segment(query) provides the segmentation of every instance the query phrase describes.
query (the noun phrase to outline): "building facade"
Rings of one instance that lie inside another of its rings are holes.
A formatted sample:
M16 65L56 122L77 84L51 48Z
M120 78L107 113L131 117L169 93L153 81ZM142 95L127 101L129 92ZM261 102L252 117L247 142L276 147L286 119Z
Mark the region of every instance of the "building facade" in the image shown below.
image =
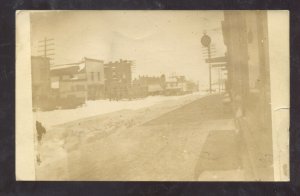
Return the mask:
M186 80L185 76L171 76L166 79L166 83L165 92L166 95L181 95L191 93L198 91L198 87L197 86L194 82Z
M164 74L162 75L157 77L153 76L139 76L139 77L134 79L132 83L132 93L134 97L143 97L151 95L160 95L164 94L166 82L166 78Z
M105 86L105 92L106 98L108 98L111 100L130 99L131 99L132 95L131 96L132 76L131 70L132 66L132 61L124 60L120 59L119 61L111 62L104 64Z
M51 86L53 97L55 101L55 105L61 107L71 107L83 104L87 98L86 85L86 70L85 72L86 67L84 62L77 63L67 64L51 67Z
M59 65L51 67L51 85L52 91L55 96L58 100L59 105L65 106L69 104L70 106L75 105L79 105L83 104L87 100L93 100L100 99L104 98L104 68L103 61L95 59L85 58L81 62L74 63Z
M94 59L86 58L84 59L86 70L86 77L87 99L90 100L102 99L105 98L105 91L104 84L105 80L104 71L104 62L100 60Z
M268 36L267 11L224 11L224 20L222 23L222 29L224 42L227 48L226 59L228 75L227 73L226 89L229 93L233 102L233 107L235 115L238 121L239 126L243 133L249 152L253 169L253 177L257 180L273 180L272 155L272 141L271 118L270 93L270 84Z
M40 56L32 56L31 59L31 66L32 86L32 100L33 108L35 109L43 107L46 107L50 90L50 59L46 57Z

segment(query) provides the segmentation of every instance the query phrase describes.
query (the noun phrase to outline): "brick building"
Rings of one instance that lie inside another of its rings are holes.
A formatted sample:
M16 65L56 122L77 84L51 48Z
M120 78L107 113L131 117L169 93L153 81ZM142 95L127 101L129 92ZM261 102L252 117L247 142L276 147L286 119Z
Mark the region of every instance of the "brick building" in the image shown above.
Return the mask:
M124 98L129 99L131 99L131 92L132 72L131 74L132 61L119 59L119 61L111 62L104 64L105 82L105 96L111 100L119 100Z

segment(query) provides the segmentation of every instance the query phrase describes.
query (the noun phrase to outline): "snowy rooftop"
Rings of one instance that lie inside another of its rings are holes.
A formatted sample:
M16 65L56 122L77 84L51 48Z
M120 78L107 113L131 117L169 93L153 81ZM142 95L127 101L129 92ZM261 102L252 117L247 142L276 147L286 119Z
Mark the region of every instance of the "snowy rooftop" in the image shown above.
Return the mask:
M61 65L57 65L50 68L50 70L56 70L69 68L74 67L79 67L79 71L80 71L85 68L85 63L83 62L81 62L79 63L65 64Z
M80 62L80 63L67 64L55 66L50 68L51 74L52 75L56 76L57 75L66 75L79 73L84 71L85 69L85 64L84 62Z

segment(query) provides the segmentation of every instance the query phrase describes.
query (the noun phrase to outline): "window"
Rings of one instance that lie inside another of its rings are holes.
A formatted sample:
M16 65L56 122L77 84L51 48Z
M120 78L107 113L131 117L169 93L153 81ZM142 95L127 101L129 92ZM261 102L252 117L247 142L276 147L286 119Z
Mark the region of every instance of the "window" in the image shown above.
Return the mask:
M62 80L69 80L70 78L70 76L68 75L63 75L62 78Z
M115 79L117 78L117 76L116 72L113 71L112 74L112 78Z
M84 91L85 90L84 85L77 85L77 91Z
M91 79L93 82L94 78L94 72L91 72Z
M39 77L41 81L42 79L43 81L44 77L45 72L46 74L45 69L41 68L40 71Z

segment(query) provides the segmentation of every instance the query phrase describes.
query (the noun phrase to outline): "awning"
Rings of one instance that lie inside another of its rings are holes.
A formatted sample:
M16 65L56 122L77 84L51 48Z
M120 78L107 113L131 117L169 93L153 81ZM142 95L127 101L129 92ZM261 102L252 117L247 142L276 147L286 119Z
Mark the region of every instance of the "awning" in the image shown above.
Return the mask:
M226 63L227 61L227 57L225 56L221 56L223 57L218 57L207 59L204 61L207 63Z

